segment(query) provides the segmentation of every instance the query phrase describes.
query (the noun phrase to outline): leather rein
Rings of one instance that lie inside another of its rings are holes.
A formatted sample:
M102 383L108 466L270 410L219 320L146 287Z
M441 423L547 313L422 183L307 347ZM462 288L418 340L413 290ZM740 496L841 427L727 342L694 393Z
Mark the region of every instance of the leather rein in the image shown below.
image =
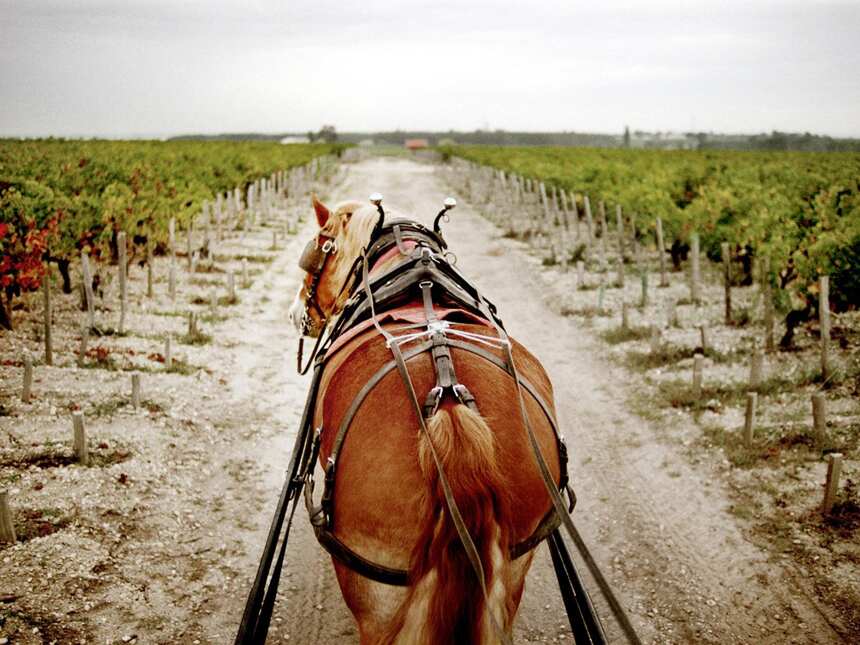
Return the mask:
M310 274L302 323L303 334L311 329L310 309L314 307L322 323L319 335L306 367L302 368L302 341L299 346L298 369L303 374L313 365L314 373L287 476L269 536L237 635L236 644L264 643L273 608L290 528L299 498L303 496L318 541L333 556L363 576L386 584L409 585L409 572L374 563L356 553L334 535L333 504L338 454L350 425L362 401L388 372L398 369L436 465L447 509L485 599L487 594L482 563L449 486L426 425L442 398L449 395L477 412L477 404L467 387L456 380L450 348L465 350L499 367L512 376L529 444L552 503L550 510L530 537L511 548L510 558L515 559L547 540L576 643L605 643L605 634L557 528L562 525L583 556L630 643L640 643L632 625L587 550L570 517L576 498L568 484L566 446L551 409L532 385L518 374L510 341L494 308L443 256L447 246L439 233L409 220L395 220L382 226L382 217L368 244L356 260L340 293L349 288L350 296L336 320L327 319L316 300L316 291L329 256L337 251L335 240L324 235L309 241L298 264ZM319 453L322 428L311 429L327 350L337 338L368 318L385 341L393 357L372 376L351 403L339 425L326 467L323 493L320 505L313 504L314 470ZM483 337L481 342L504 350L502 358L467 337L459 340L456 331L435 317L434 296L486 320L496 335ZM427 329L403 341L382 327L378 313L394 308L418 288L423 303ZM542 455L526 409L524 391L537 402L555 433L560 463L561 481L556 484ZM421 405L405 361L424 352L431 352L437 381ZM370 278L370 267L391 248L397 248L403 260L378 277ZM493 628L503 644L511 641L491 612ZM278 537L284 533L275 568L271 568ZM403 243L411 239L416 245L409 251ZM400 344L427 339L403 349ZM563 502L562 492L568 491L569 505ZM292 502L285 530L283 523Z

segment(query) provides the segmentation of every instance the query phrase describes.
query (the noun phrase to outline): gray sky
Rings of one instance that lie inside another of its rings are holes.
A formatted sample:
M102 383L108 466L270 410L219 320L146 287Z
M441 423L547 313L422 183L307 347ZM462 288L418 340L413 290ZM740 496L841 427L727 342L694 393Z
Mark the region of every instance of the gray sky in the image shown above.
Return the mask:
M785 130L860 137L860 0L605 1L539 0L530 3L495 0L243 0L0 0L0 135L164 135L195 132L306 131L330 122L340 130L505 128L515 130L567 130L617 133L628 123L633 129L744 132Z

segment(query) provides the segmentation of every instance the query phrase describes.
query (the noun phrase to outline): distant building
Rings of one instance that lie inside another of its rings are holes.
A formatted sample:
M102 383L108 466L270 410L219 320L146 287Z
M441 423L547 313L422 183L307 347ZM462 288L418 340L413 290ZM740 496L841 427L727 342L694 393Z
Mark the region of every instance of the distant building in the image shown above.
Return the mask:
M623 142L623 146L634 148L667 149L697 149L699 143L696 136L688 133L681 133L668 131L664 132L646 132L637 130L631 134L626 130Z
M305 136L286 136L279 140L281 144L305 144L311 142L309 138Z
M429 143L427 139L406 139L404 143L405 147L409 150L413 151L418 150L425 149L429 147Z
M365 147L370 147L376 144L373 138L366 138L368 139L363 139L359 141L358 146Z

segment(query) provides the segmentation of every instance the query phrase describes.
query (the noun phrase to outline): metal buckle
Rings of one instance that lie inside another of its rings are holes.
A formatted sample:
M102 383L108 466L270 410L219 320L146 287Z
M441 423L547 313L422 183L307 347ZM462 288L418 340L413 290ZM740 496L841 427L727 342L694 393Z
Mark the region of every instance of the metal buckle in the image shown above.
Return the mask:
M424 410L425 418L429 418L435 414L438 408L443 392L443 387L436 385L428 393L424 406Z

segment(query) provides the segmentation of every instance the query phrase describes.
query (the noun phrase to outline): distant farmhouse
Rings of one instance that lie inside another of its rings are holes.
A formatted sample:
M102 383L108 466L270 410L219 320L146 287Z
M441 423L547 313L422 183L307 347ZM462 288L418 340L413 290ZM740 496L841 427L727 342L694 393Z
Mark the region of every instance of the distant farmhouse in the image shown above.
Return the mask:
M305 136L298 136L290 135L284 137L280 139L280 144L305 144L311 142L309 138Z
M429 144L428 140L423 138L418 138L414 139L406 139L404 142L405 147L410 151L414 151L428 148Z

